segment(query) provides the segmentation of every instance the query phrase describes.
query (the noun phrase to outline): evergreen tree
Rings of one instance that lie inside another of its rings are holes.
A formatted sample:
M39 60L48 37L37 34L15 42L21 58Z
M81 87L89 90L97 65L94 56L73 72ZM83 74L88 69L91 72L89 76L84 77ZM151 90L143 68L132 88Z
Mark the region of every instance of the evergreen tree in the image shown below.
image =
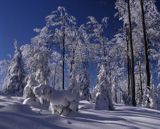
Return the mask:
M25 86L24 80L25 76L24 68L23 63L22 56L20 48L17 47L17 43L16 40L14 44L15 46L15 53L13 58L8 69L8 72L3 85L3 92L7 94L17 95L21 95L23 94L23 90Z
M112 99L111 87L108 82L106 74L105 66L103 64L102 66L101 64L100 69L98 76L98 82L96 86L98 92L97 92L96 96L95 109L102 110L112 110L114 109Z
M79 85L80 91L79 90L80 94L80 99L83 100L88 100L89 102L90 98L90 93L89 88L90 86L88 74L87 67L86 63L83 63L82 66L81 71L82 71L80 75L79 81Z

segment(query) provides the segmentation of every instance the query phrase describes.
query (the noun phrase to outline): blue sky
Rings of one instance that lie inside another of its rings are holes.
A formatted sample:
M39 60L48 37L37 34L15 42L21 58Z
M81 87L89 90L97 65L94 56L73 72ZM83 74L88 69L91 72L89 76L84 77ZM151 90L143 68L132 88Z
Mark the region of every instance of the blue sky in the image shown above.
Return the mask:
M80 24L85 22L87 16L94 16L99 20L105 16L109 17L111 18L110 22L112 22L109 27L107 33L109 38L110 37L115 33L115 31L119 22L113 18L116 11L114 9L114 4L113 0L0 0L0 60L3 59L7 58L8 54L13 54L13 42L15 38L18 42L20 46L21 45L25 43L29 43L31 38L36 34L32 30L37 27L41 27L45 24L44 20L45 16L49 15L51 11L55 10L58 6L63 6L67 9L70 14L75 16Z

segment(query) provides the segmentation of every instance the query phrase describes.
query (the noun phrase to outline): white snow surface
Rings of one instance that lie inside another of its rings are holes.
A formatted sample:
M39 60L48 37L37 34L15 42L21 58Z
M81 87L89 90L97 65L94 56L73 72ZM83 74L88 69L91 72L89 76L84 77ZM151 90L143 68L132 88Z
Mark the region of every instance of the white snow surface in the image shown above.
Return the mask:
M160 111L139 107L133 107L121 105L116 105L114 111L98 110L93 109L94 105L94 104L87 101L81 101L79 107L80 109L78 113L71 114L70 116L64 117L53 115L51 115L49 111L41 110L43 111L37 111L40 109L31 108L27 105L22 105L23 99L19 97L15 97L5 96L0 95L0 129L160 129Z

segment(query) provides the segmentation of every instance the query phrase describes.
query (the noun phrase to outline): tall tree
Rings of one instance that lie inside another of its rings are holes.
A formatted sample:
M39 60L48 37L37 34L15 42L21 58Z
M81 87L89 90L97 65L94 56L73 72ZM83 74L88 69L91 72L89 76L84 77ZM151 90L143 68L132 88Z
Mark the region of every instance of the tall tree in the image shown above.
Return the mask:
M65 60L66 50L66 46L71 42L66 42L68 41L67 39L69 35L68 34L68 33L72 27L76 25L76 18L68 14L65 8L60 6L56 9L58 10L53 11L50 15L46 17L47 24L46 26L51 29L52 29L51 32L54 36L54 38L55 42L59 43L62 51L62 89L66 88L65 87ZM57 29L54 29L55 28Z
M135 106L136 106L135 93L135 83L134 68L134 60L133 45L132 30L132 26L131 13L131 9L130 0L127 1L128 5L128 14L129 28L129 39L130 43L131 57L131 84L132 98L132 105Z
M150 70L149 57L149 53L148 49L149 51L148 44L147 36L146 29L145 19L144 8L144 0L140 0L141 10L142 25L143 35L144 48L145 52L144 51L145 55L145 66L146 74L147 88L150 89L150 83L151 79Z
M32 44L27 45L23 45L22 48L23 52L23 56L25 61L26 66L28 69L27 84L24 90L24 96L29 97L35 99L35 97L33 93L33 87L44 84L47 85L49 85L50 69L49 64L51 55L50 50L50 46L49 41L50 37L48 28L46 27L41 28L43 29L38 29L35 31L39 33L34 37L32 38L31 43Z
M133 5L131 5L132 0L117 0L116 3L116 7L115 7L118 11L119 16L120 18L118 19L123 21L123 28L126 30L127 29L125 37L125 43L123 40L123 44L124 42L126 47L126 35L128 40L127 43L128 41L128 48L129 52L128 61L127 60L129 68L130 69L128 69L130 77L129 76L127 77L131 79L127 81L130 82L130 87L128 87L128 93L130 88L131 93L130 91L132 98L132 105L135 106L136 106L135 95L135 80L134 69L135 65L134 60L135 62L135 56L134 51L135 51L134 47L135 48L135 43L136 45L135 41L134 37L133 37L135 33L133 30L135 26L133 26L133 23L135 23L134 13L132 13L133 9ZM134 43L134 46L133 45ZM126 53L127 55L127 52Z
M142 82L143 84L142 79L142 70L141 66L142 68L141 63L140 60L138 65L139 67L139 80L140 92L140 96L139 100L140 98L140 103L142 103L143 99L143 86Z
M128 27L126 27L126 40L127 46L126 44L127 48L127 67L128 81L128 96L132 95L131 94L131 84L130 86L131 80L130 75L130 71L131 65L130 67L131 62L129 54L130 54L129 45L128 32Z
M69 42L71 43L68 43L67 50L67 54L66 58L68 59L67 62L68 60L69 74L69 89L73 92L79 92L78 90L77 79L76 79L78 72L78 65L80 62L80 56L78 54L81 49L80 45L81 43L79 37L80 39L79 32L79 28L74 27L70 29L67 35L67 42Z

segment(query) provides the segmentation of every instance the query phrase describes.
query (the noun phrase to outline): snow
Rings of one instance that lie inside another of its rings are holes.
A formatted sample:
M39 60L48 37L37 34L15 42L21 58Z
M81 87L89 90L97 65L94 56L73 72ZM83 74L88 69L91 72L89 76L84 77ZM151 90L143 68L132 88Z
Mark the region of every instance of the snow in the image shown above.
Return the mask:
M33 91L35 95L39 100L41 104L43 104L43 100L45 100L50 103L49 106L49 108L52 112L52 114L67 115L73 111L73 112L77 111L78 105L78 101L76 97L76 94L69 92L71 91L63 90L65 91L56 90L47 85L41 84L40 85L33 88Z
M66 106L66 100L69 101L70 101L70 102L75 100L75 95L68 91L64 91L52 90L52 95L51 96L53 97L50 98L53 104L56 105L62 105Z
M70 92L71 91L65 91L67 90L63 91L55 90L47 85L40 85L36 87L34 87L33 91L37 97L38 98L43 97L41 98L46 99L50 101L55 105L61 105L65 106L67 105L66 103L67 99L69 101L74 101L75 99L75 95Z
M0 99L0 129L159 129L160 125L160 111L139 107L133 107L121 105L116 105L115 107L115 111L97 110L93 109L94 105L93 103L86 101L81 101L79 107L80 109L78 113L74 113L67 117L63 117L55 115L51 115L50 112L45 111L39 112L36 111L35 108L33 109L26 105L22 104L23 99L19 97L2 96L1 94Z
M28 98L24 100L23 103L24 105L28 105L34 107L40 107L41 106L40 102L35 99L31 98Z

